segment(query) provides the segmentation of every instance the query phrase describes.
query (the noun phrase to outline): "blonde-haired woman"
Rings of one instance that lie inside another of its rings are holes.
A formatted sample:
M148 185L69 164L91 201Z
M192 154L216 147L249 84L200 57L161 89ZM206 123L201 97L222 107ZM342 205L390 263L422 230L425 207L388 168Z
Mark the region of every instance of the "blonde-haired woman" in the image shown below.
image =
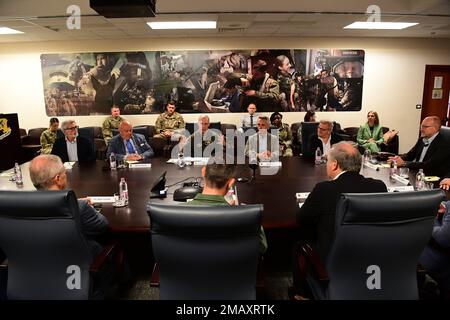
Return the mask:
M380 145L384 142L382 128L379 122L379 118L377 112L373 111L369 111L367 115L367 121L365 124L361 125L358 131L357 138L358 145L370 150L372 152L380 152Z

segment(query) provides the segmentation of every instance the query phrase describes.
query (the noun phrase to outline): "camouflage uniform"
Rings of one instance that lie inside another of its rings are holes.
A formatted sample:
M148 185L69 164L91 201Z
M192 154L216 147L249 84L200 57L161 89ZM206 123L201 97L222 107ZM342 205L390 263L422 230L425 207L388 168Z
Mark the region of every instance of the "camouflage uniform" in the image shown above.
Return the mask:
M280 91L281 106L284 112L285 111L289 111L290 109L289 107L291 103L290 99L291 91L291 87L293 83L293 81L289 76L285 76L280 74L279 76L278 74L279 91Z
M116 118L112 116L108 116L104 121L102 125L102 133L106 144L107 146L110 140L113 138L112 129L118 129L120 125L121 122L125 120L125 119L119 116Z
M185 127L185 123L183 118L179 113L175 112L170 116L169 116L166 111L165 113L160 114L156 121L155 125L156 133L153 137L157 137L166 139L166 138L163 133L164 131L168 130L173 132L179 129L184 129Z
M41 149L40 152L42 154L50 154L52 150L54 142L55 142L57 133L50 130L51 129L46 129L48 130L43 131L40 138Z
M292 133L290 129L288 124L282 124L281 128L277 129L279 130L279 139L280 149L281 151L281 146L285 146L281 155L284 156L293 156L292 149L291 150L292 138Z

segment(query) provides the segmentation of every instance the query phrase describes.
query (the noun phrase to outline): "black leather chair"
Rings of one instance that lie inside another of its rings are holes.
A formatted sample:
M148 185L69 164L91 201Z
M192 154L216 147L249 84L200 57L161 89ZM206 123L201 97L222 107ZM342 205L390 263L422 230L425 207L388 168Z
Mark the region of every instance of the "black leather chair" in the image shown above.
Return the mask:
M440 133L446 140L450 142L450 127L441 126Z
M77 199L73 191L42 191L36 192L0 191L0 245L7 258L7 299L85 299L92 298L95 288L95 280L117 243L105 247L98 257L94 260L91 249L81 231L78 204Z
M257 274L260 222L263 209L262 205L233 206L182 206L154 204L149 204L148 211L151 223L152 246L156 262L159 266L160 288L160 299L255 299Z
M313 277L307 278L316 299L418 299L417 268L417 263L421 253L430 239L434 221L440 202L445 198L442 190L437 189L428 191L395 193L343 194L336 208L336 237L327 262L328 279L323 276L323 271L316 274L322 274L320 281ZM315 269L320 271L320 267Z
M312 135L317 133L317 128L319 124L319 122L303 122L301 123L302 133L302 151L303 155L307 150L311 149L309 147L309 139Z
M198 123L193 123L187 122L185 126L185 129L191 134L193 134L195 130L198 130ZM209 128L211 129L215 129L221 131L222 127L220 122L211 122Z

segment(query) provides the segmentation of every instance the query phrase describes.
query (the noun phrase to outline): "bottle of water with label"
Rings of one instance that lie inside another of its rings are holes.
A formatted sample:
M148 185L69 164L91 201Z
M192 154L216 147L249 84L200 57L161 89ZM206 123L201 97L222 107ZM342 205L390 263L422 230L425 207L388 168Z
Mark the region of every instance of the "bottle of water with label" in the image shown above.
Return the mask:
M364 156L363 159L364 163L369 163L371 158L371 151L368 149L367 148L364 152Z
M315 165L320 165L322 162L322 153L320 147L318 147L315 152Z
M110 169L112 170L116 170L117 166L116 157L114 153L111 153L109 158L110 164Z
M16 161L14 168L15 177L15 181L17 185L22 185L23 183L22 177L22 173L21 168L17 162Z
M182 151L181 150L178 154L178 158L177 163L178 167L183 168L185 166L185 162L184 155Z
M129 201L128 194L128 189L127 184L124 178L121 178L121 180L119 184L119 188L120 200L123 200L124 204L127 205L128 205Z
M419 169L419 170L416 176L415 186L417 191L423 190L425 185L425 175L423 171L423 169Z
M392 177L397 174L397 161L393 160L392 159L390 166L390 178L394 178Z

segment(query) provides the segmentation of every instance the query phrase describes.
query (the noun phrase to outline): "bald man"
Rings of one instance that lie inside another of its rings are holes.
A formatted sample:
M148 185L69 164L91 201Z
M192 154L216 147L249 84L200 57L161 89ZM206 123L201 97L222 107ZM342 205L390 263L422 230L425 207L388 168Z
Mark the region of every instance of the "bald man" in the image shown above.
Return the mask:
M414 147L407 153L405 155L392 157L388 160L396 160L398 166L404 166L414 170L423 169L426 175L435 175L443 178L450 169L450 141L447 141L440 133L441 122L439 118L434 116L424 118L420 127L420 133L421 135Z
M312 239L313 244L322 260L323 265L326 265L326 261L334 240L335 234L335 221L336 205L340 197L341 193L360 193L387 192L386 185L381 181L370 178L366 178L359 174L361 167L361 156L355 143L348 142L340 142L333 145L328 153L327 162L327 175L330 181L319 182L314 188L297 214L297 220L302 229L313 232Z
M133 128L131 122L127 120L121 122L119 129L119 135L117 135L111 139L108 145L107 154L108 159L113 152L118 160L124 160L133 161L148 160L154 156L154 152L148 143L143 135L133 133Z

